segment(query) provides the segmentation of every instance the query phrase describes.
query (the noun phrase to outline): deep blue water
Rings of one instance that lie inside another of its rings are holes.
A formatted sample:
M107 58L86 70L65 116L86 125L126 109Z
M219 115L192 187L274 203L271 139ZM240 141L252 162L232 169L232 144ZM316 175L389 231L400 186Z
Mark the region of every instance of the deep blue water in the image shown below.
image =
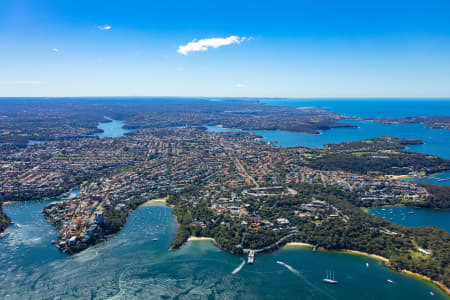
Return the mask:
M355 116L365 118L399 117L418 116L437 116L450 115L450 99L444 99L440 100L432 99L348 99L286 99L282 100L266 99L262 99L261 102L270 105L290 106L294 107L311 106L322 108L349 116Z
M322 131L320 135L315 135L282 131L252 131L261 136L267 141L277 142L278 145L286 147L301 146L312 148L321 148L324 144L354 141L382 136L391 136L405 138L421 139L424 143L423 145L411 145L407 151L437 155L446 158L450 158L450 130L425 128L422 124L380 124L368 121L344 121L358 126L360 128L340 128ZM313 106L326 109L330 111L346 115L366 118L375 117L431 116L450 115L450 99L446 100L420 100L358 99L348 100L342 99L338 100L324 99L287 99L283 100L264 99L260 102L270 105L276 105L298 107ZM209 130L218 132L231 130L209 126Z
M417 178L409 178L403 179L409 181L414 181L422 183L432 184L439 185L450 185L450 172L441 172L443 173L439 173L433 174L427 177L419 179Z
M374 215L388 220L394 223L405 226L410 227L433 226L444 229L450 233L450 210L438 210L434 209L414 208L410 208L399 206L389 207L377 208L369 209L369 212Z
M450 130L438 129L429 129L420 124L394 124L390 125L384 124L380 124L369 121L344 121L347 123L351 123L360 127L358 128L340 128L322 131L319 135L282 131L270 131L254 130L253 132L263 137L263 140L276 142L276 144L285 147L290 147L301 146L311 148L321 148L324 144L354 141L376 137L385 136L391 136L403 138L414 138L423 140L424 144L408 146L408 151L437 155L446 158L450 158L450 148L448 144L450 140ZM208 126L208 130L216 132L231 131L237 131L214 126Z

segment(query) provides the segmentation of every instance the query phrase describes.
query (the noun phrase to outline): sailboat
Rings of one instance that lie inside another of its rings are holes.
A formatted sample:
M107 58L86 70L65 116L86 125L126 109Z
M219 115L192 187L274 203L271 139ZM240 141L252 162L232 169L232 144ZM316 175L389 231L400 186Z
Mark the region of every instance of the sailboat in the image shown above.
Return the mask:
M328 272L327 270L327 274L326 278L323 279L323 282L331 284L336 284L339 282L337 281L336 281L334 276L334 272Z

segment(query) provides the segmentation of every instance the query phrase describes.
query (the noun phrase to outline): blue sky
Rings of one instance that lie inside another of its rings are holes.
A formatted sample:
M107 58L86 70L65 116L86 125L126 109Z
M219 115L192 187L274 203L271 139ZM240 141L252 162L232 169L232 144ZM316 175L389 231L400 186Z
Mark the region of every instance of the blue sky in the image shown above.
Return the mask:
M153 1L17 0L1 0L0 5L0 96L200 96L291 97L450 97L450 1L443 1L383 1L300 1Z

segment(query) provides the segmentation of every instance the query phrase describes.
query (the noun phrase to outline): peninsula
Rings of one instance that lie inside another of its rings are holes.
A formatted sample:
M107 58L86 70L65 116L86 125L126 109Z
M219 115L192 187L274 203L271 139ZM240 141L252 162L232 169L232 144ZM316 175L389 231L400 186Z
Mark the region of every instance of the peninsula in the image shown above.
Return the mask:
M196 101L181 109L178 102L164 105L164 115L137 112L138 108L145 110L147 105L104 101L92 117L97 120L106 115L124 119L134 131L126 136L115 138L80 138L82 132L95 132L87 120L84 129L61 126L62 130L51 127L62 135L46 137L47 141L23 147L21 140L0 144L3 172L0 177L0 194L2 201L50 198L66 192L75 187L80 187L80 195L49 204L42 213L57 229L56 247L68 254L77 253L121 230L130 214L140 205L150 200L166 198L179 225L171 247L176 250L190 237L213 238L217 246L231 253L242 254L251 251L265 252L274 250L290 242L307 243L330 250L350 250L364 252L388 258L392 268L418 273L450 287L448 250L450 246L450 235L446 231L431 227L421 228L405 228L366 213L360 207L401 204L410 206L449 208L449 189L399 180L391 175L427 174L450 169L450 161L440 157L404 151L404 146L422 141L383 137L348 143L326 145L323 149L310 149L302 147L284 148L262 141L257 135L243 131L216 133L207 131L204 124L220 124L234 128L270 128L269 124L278 124L273 129L288 129L289 124L296 124L294 130L300 130L299 120L312 131L325 129L325 124L333 124L340 116L319 110L301 110L265 106L254 102L234 101L215 104ZM28 135L39 136L39 127L25 127ZM72 114L84 112L93 104L87 101L83 109L74 108ZM42 122L42 126L55 126L59 122L49 118L50 123ZM18 123L26 117L18 113ZM161 112L154 104L151 109Z

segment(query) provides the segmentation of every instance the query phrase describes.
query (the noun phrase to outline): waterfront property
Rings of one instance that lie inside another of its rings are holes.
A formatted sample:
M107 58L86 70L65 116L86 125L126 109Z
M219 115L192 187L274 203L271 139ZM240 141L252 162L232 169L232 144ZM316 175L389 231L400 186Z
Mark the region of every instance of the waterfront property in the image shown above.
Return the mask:
M204 294L224 298L235 295L249 299L293 298L300 294L316 299L357 299L373 297L392 300L406 297L412 300L428 299L431 291L436 295L429 299L448 299L437 287L419 279L391 271L376 260L360 256L321 251L312 252L311 248L287 247L269 255L258 255L254 265L244 267L234 276L231 272L242 263L240 258L218 249L212 243L191 241L178 251L168 253L167 248L177 227L170 208L162 206L142 206L133 213L122 231L114 237L69 259L52 245L51 241L56 238L56 232L40 213L46 202L23 202L6 206L5 211L16 222L24 225L19 229L10 226L8 237L0 240L0 282L3 287L0 291L0 299L9 297L19 299L30 297L45 298L49 297L80 298L105 298L117 295L124 298L146 298L161 294L171 298L182 294L194 298ZM327 269L333 269L339 280L339 289L323 285L322 279ZM295 274L275 262L286 262L300 273ZM394 285L386 285L386 279L393 279ZM370 268L366 268L366 262L370 262Z

